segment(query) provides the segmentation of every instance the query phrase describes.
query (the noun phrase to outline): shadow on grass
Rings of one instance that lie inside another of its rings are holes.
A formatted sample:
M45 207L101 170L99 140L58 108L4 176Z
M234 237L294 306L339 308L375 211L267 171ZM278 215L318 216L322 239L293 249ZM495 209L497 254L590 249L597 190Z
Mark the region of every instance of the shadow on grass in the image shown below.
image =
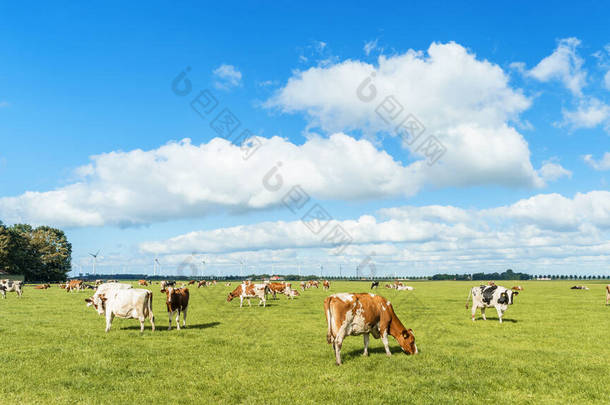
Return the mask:
M212 328L220 325L220 322L209 322L211 323L197 324L189 324L187 323L186 327L181 328L188 329L203 329ZM155 332L159 331L163 332L165 331L169 332L167 329L168 323L164 323L162 324L156 320L155 324L156 328ZM133 325L135 326L128 326L120 328L122 330L139 330L140 326ZM148 322L145 326L145 331L148 330L150 331L150 325ZM176 330L175 322L172 321L172 330Z
M352 358L361 357L364 350L364 345L362 348L354 350L347 352L342 351L341 355L343 359L348 358ZM376 355L381 354L385 356L386 355L384 347L369 347L368 351L369 355ZM396 355L405 354L400 346L394 346L390 345L389 348L392 355Z
M518 321L514 319L511 319L503 318L503 322L517 323ZM498 322L499 320L499 318L495 317L487 317L487 321L494 321ZM479 317L475 319L478 321L487 322L481 317Z

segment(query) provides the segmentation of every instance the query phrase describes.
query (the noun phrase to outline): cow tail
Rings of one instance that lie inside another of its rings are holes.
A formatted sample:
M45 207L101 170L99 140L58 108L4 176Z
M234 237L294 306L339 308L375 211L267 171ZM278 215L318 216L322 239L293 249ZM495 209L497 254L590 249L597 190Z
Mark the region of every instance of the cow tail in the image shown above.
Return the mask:
M466 309L468 309L469 301L471 297L472 293L472 287L469 291L469 292L466 302Z
M327 297L324 302L325 314L327 321L327 342L328 344L332 344L334 339L333 340L332 331L332 313L330 309L330 305L332 297Z
M148 311L148 315L149 315L151 320L154 322L154 316L152 310L153 293L150 290L148 293L148 305L147 307Z

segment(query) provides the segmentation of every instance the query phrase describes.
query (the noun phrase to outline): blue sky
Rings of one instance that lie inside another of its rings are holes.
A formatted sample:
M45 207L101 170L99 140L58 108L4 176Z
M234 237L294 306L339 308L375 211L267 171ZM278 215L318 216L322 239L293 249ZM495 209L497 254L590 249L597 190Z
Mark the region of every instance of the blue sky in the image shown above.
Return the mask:
M510 9L490 4L424 2L412 4L323 3L291 4L249 2L169 5L165 3L116 4L107 5L50 4L0 5L0 217L5 223L26 222L64 227L73 243L75 271L91 267L87 253L102 248L100 271L152 271L152 258L158 255L168 273L180 263L207 260L206 274L238 272L240 259L254 271L294 272L296 264L334 274L340 265L352 269L373 251L379 273L430 274L439 271L461 272L501 270L510 267L526 272L607 274L610 218L607 179L610 166L609 144L610 38L604 4L590 1L579 5L514 3ZM302 186L355 240L337 256L299 221L300 217L281 206L280 193L270 195L261 185L261 176L277 161L292 156L285 176ZM376 102L367 107L357 101L354 89L374 69L380 95L393 95L447 147L447 153L428 170L421 154L403 145L374 115ZM250 130L261 138L264 146L250 161L234 161L237 149L231 149L189 105L196 93L206 88ZM182 98L171 91L172 80L188 66L193 92Z

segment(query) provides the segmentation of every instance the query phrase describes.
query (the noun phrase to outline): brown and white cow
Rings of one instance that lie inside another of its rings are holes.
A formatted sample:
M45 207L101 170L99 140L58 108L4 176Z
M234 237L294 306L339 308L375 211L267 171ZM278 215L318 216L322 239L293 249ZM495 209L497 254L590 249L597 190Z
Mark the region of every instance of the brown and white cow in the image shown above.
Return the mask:
M284 294L286 295L288 299L295 299L293 298L300 295L300 293L296 290L294 290L287 286L285 290L284 289Z
M228 282L224 285L228 287L231 286L231 282Z
M198 282L197 287L199 288L203 286L204 287L208 286L207 285L205 280L202 280Z
M306 287L306 283L303 281L301 281L300 284L301 290L304 291L305 291Z
M510 289L517 291L523 291L523 287L521 286L514 286Z
M606 285L606 305L608 305L610 301L610 285Z
M189 300L189 291L187 287L180 288L168 287L160 292L166 293L166 304L169 317L169 325L168 330L171 330L171 324L172 316L177 313L176 318L176 325L178 330L180 330L180 325L179 321L181 312L183 315L183 327L187 326L186 325L187 312Z
M274 300L275 298L276 300L276 294L282 294L285 292L286 288L286 283L275 282L273 283L268 283L267 285L269 289L269 291L272 295Z
M230 293L227 298L227 302L231 302L233 298L240 297L240 309L243 305L243 301L245 297L248 301L249 306L251 306L250 298L259 298L259 307L262 303L265 308L266 304L266 300L265 296L269 290L267 285L262 283L256 284L251 283L247 284L244 282L238 286L235 290Z
M325 291L330 289L330 282L328 280L324 280L323 283L323 288Z
M155 330L154 317L152 310L152 292L145 289L121 288L110 288L105 292L98 295L96 292L93 297L85 299L87 306L93 306L100 315L104 314L106 321L106 333L110 330L112 322L115 316L120 318L133 319L139 319L142 333L144 329L144 321L149 318L153 331Z
M148 282L145 280L138 280L138 285L141 286L148 286Z
M192 285L196 283L196 280L190 280L188 283L188 285Z
M51 287L50 284L44 284L40 285L34 286L34 289L39 289L39 290L43 289L47 289Z
M375 338L381 338L387 355L391 356L391 352L389 348L388 335L393 336L406 354L417 354L418 351L412 329L406 329L396 315L390 301L381 296L368 293L338 293L327 297L324 302L325 313L327 321L327 342L333 345L337 365L341 365L341 357L340 353L344 337L351 335L363 335L364 341L364 351L363 355L368 356L369 333Z
M103 282L103 280L101 279L96 279L95 282L95 286L98 286L102 284Z
M84 281L82 280L71 280L67 282L66 287L66 292L68 292L79 291L84 290Z

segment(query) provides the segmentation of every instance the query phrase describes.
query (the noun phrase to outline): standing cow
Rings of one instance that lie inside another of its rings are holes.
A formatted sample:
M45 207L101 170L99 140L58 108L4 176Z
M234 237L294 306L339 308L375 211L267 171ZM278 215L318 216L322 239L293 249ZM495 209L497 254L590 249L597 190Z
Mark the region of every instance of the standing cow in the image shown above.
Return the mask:
M396 315L390 302L382 296L364 293L339 293L327 297L324 302L325 313L328 327L327 334L327 342L333 345L337 365L341 365L341 358L340 353L344 337L351 335L363 335L364 341L364 351L363 355L368 356L369 333L376 339L381 338L387 355L392 356L389 348L388 335L393 336L406 354L417 354L418 351L412 329L406 329Z
M166 304L169 315L169 325L168 330L171 330L171 320L173 315L177 313L176 318L176 325L178 330L180 330L180 325L179 321L181 312L183 315L183 327L187 326L186 325L187 312L189 300L189 291L187 287L179 288L168 287L160 292L166 293Z
M610 285L606 285L606 305L608 305L610 301Z
M100 315L105 314L106 322L106 327L105 332L109 332L113 320L115 316L128 319L139 319L142 333L144 329L144 321L149 318L153 331L155 330L154 317L152 310L152 292L145 289L121 288L108 288L105 292L98 295L96 292L93 297L85 299L87 306L93 306Z
M6 292L12 292L12 291L16 292L19 298L23 297L22 296L22 291L23 281L16 281L8 279L2 279L4 280L0 280L0 291L4 299L6 299Z
M468 300L472 295L472 321L475 321L475 315L477 308L481 308L481 313L483 320L486 320L485 309L489 307L495 307L497 311L499 322L502 323L502 317L508 306L513 304L514 296L519 295L518 291L513 291L501 286L494 285L490 286L482 285L478 287L474 287L471 289L466 302L466 309L468 309Z
M244 282L228 295L227 302L231 302L233 298L240 297L240 309L243 305L243 301L245 297L248 301L249 306L251 306L250 298L259 298L259 307L262 303L265 308L266 306L266 299L265 295L269 292L269 287L265 284L256 284L248 283L248 284Z
M328 280L324 280L323 283L323 289L326 291L330 289L330 282Z
M370 289L374 289L378 288L379 284L379 281L372 281Z

